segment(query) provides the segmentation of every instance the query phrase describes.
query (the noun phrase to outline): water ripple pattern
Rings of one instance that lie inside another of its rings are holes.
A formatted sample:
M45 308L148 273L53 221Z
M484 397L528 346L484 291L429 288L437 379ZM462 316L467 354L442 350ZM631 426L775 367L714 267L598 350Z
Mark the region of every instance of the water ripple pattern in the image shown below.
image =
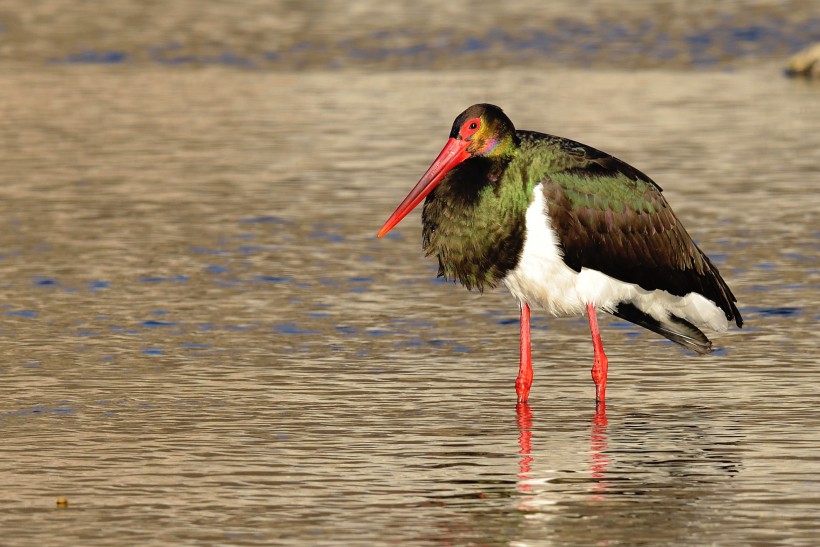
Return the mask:
M594 10L569 12L578 2L555 1L554 12L521 18L515 2L504 19L476 11L473 30L455 21L450 35L432 12L410 8L406 35L378 21L339 32L341 24L389 12L388 5L355 2L347 20L310 1L312 19L279 3L198 3L93 5L100 14L79 24L89 8L45 0L17 11L0 8L0 94L0 198L0 422L4 443L0 456L0 544L183 545L477 544L482 545L669 544L814 545L818 536L818 331L820 111L816 86L780 77L777 65L749 66L735 60L816 32L805 2L763 2L732 13L697 2L704 16L667 40L671 65L656 71L660 37L680 2L647 2L670 18L653 18L636 3L623 3L623 29ZM498 102L521 127L564 135L614 153L656 179L691 234L719 267L737 295L746 326L715 337L716 354L699 357L623 320L602 322L610 363L607 408L595 408L589 370L593 358L585 319L549 320L533 310L535 381L529 405L515 406L514 382L518 361L518 309L504 290L477 294L436 278L436 263L421 252L418 212L381 241L374 234L444 144L454 114L479 101ZM272 70L249 70L231 63L150 63L153 46L166 56L203 55L226 48ZM636 54L644 70L576 67ZM564 54L571 60L535 70L519 65L531 56ZM481 71L470 64L479 50L506 67ZM128 32L83 33L89 25L114 31L130 12L135 26ZM399 58L440 70L401 70ZM95 50L105 63L71 58ZM235 45L239 35L258 45L258 52ZM341 60L356 71L318 69ZM614 40L613 50L582 48ZM252 32L265 24L281 35ZM239 19L246 30L223 31ZM436 3L441 11L464 6Z
M446 7L431 0L420 0L411 6L391 7L363 1L353 10L346 1L304 2L241 0L227 7L215 2L204 2L191 13L192 4L180 3L172 7L129 0L109 6L76 5L60 0L51 0L34 5L20 2L20 11L0 12L0 37L4 42L0 58L60 64L152 64L169 67L214 65L249 70L302 70L308 68L453 69L521 66L666 67L732 67L756 61L783 57L820 38L820 17L815 0L756 1L743 10L743 3L677 2L658 0L643 2L585 2L582 8L570 0L551 1L549 5L529 0L473 8L475 4L462 0L449 1Z

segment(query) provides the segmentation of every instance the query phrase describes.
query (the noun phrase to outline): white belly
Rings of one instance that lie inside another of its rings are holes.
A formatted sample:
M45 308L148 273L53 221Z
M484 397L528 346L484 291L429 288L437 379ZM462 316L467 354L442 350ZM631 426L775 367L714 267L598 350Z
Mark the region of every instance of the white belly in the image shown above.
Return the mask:
M687 320L698 326L705 326L722 332L728 325L725 314L713 303L698 293L691 293L681 298L662 290L647 291L634 284L622 282L596 270L584 268L578 273L564 264L556 233L553 229L546 208L541 184L534 188L534 199L526 214L526 237L520 262L502 281L520 303L543 309L552 316L580 316L584 314L588 303L604 311L613 311L620 302L628 302L661 321L667 319L670 313Z

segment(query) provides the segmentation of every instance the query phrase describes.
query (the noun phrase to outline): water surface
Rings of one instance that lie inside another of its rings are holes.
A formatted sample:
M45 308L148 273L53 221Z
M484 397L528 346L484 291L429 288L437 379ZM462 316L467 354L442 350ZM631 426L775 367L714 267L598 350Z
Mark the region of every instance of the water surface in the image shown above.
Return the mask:
M812 544L818 533L817 329L820 88L778 77L776 64L727 72L505 69L498 71L243 71L225 67L85 66L19 67L0 76L0 142L5 166L0 172L1 422L5 444L0 459L2 543L35 545L58 537L73 544L467 543L524 545L609 544ZM516 408L513 384L517 368L517 307L502 289L481 295L435 279L435 265L421 253L418 212L381 241L374 233L440 150L455 114L478 100L500 104L520 128L558 133L611 152L653 176L692 235L715 261L738 297L746 328L715 336L716 354L699 358L630 324L605 320L603 337L611 362L607 409L594 408L589 331L584 319L549 320L534 313L533 351L536 377L529 405ZM54 507L58 497L68 498L68 509Z

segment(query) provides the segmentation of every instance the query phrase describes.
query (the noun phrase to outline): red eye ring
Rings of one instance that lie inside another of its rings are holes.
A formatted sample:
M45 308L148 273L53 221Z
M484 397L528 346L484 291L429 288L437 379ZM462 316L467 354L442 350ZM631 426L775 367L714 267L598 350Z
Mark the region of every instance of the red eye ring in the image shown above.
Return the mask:
M474 118L466 121L461 127L461 133L462 138L469 138L473 136L481 126L481 122L480 118Z

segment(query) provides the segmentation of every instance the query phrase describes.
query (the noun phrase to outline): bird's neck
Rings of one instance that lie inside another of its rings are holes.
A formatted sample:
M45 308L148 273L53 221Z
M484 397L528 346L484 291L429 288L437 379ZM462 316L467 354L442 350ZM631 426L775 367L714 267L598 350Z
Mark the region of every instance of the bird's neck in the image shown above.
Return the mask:
M426 198L423 211L423 244L425 252L439 259L439 276L459 281L469 289L496 286L519 261L525 235L525 212L532 198L532 190L522 177L511 176L510 167L514 157L510 155L497 158L471 158L454 168Z

